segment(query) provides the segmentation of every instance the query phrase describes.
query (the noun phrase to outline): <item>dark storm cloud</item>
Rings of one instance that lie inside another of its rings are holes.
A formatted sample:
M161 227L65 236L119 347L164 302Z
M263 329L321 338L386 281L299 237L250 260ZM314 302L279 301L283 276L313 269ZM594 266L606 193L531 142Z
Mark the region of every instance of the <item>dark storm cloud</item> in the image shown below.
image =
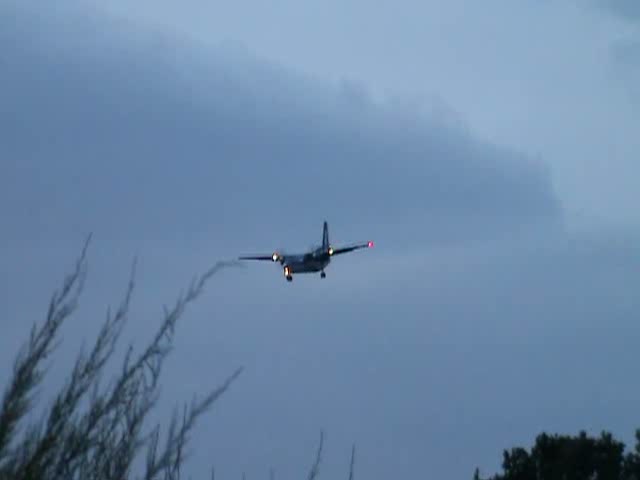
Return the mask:
M291 233L310 218L361 227L387 223L411 233L430 232L424 239L483 236L543 221L553 223L560 219L560 207L552 189L548 170L519 154L478 140L461 130L389 107L375 105L358 89L329 87L258 60L246 53L223 50L203 50L158 32L140 33L128 27L69 12L55 15L58 21L7 6L1 20L3 77L1 90L3 147L2 182L3 217L11 219L10 237L35 236L44 229L50 232L97 230L101 236L123 227L133 238L174 235L181 238L223 228L244 235L277 222L283 226L283 234Z
M640 2L633 0L592 0L595 5L601 8L606 9L623 19L633 21L640 21Z
M625 100L631 102L633 115L635 114L635 107L640 104L640 29L640 2L632 0L595 0L591 3L602 11L607 12L628 23L630 27L621 37L620 32L615 32L615 38L610 45L611 63L616 83L621 84L627 96Z
M616 73L618 73L618 78L623 79L627 88L631 99L640 103L640 32L637 38L616 42L612 48L612 54Z
M621 82L625 89L633 109L640 105L640 31L637 36L615 42L611 49L614 70L617 80Z
M615 60L626 66L633 67L640 67L640 40L635 41L630 41L616 44L613 51Z

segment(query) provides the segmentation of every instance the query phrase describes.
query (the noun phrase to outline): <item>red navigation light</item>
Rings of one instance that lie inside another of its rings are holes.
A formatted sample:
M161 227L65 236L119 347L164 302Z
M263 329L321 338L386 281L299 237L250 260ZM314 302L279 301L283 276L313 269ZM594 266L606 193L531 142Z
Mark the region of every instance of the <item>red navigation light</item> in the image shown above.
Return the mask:
M374 242L373 241L369 241L368 244L368 248L372 248L374 246Z

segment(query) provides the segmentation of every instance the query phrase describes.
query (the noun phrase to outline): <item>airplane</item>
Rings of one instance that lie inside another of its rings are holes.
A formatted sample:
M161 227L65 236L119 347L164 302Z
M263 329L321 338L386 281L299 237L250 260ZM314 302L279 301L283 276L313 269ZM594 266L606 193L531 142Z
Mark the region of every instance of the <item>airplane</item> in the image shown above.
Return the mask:
M320 272L320 278L326 278L325 268L329 265L333 256L342 254L365 248L372 248L374 245L373 241L365 242L339 248L335 248L330 244L329 239L328 223L325 221L323 225L323 233L321 246L314 248L306 253L302 254L282 254L277 251L270 255L242 256L238 260L253 260L279 262L283 267L283 274L288 282L293 281L293 274L312 273Z

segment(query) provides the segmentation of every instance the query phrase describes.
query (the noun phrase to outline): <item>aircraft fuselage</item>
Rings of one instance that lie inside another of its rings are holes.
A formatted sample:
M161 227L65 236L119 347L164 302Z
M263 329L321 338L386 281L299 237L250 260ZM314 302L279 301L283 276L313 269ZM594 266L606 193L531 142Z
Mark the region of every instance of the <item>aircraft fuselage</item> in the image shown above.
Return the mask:
M319 249L311 253L300 255L286 256L283 268L288 269L290 274L297 273L313 273L322 272L329 264L331 259L329 254L321 249Z

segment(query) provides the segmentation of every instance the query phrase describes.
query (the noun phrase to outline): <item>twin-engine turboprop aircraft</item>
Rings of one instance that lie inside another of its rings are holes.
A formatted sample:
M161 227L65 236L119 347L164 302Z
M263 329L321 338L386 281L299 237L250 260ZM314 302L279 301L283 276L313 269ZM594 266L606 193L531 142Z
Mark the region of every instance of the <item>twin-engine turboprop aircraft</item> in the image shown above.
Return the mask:
M335 248L330 245L329 240L328 225L325 220L323 227L323 236L321 246L303 254L282 254L275 252L271 255L243 256L238 258L241 260L257 260L279 262L283 267L283 272L287 281L291 282L293 279L293 274L304 273L315 273L320 272L321 279L326 277L325 269L329 264L333 256L346 253L363 248L372 248L374 244L370 241L340 248Z

